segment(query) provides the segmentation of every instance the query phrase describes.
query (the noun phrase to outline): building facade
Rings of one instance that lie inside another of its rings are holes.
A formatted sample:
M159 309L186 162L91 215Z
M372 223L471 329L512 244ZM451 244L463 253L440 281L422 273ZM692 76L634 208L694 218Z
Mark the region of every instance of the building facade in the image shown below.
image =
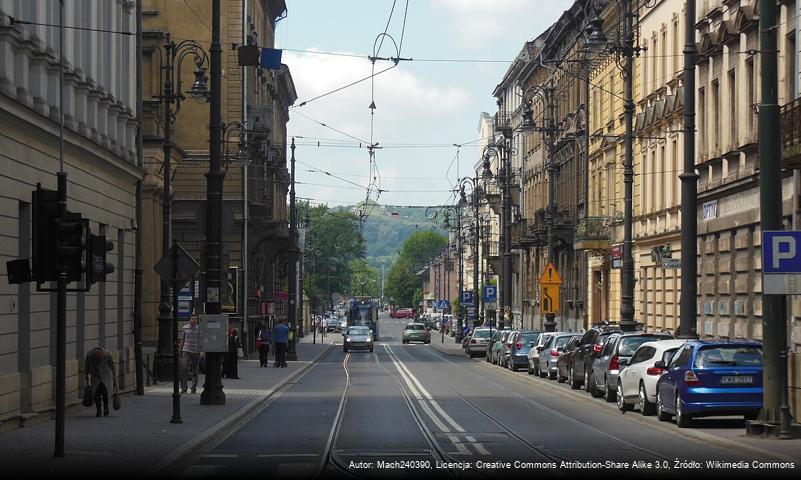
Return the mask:
M67 294L67 365L66 392L68 405L77 403L84 379L83 370L85 353L98 345L111 351L118 363L120 388L126 390L135 384L132 330L135 206L136 183L144 176L136 160L135 36L92 31L88 28L135 33L134 2L91 0L64 3L64 24L85 29L65 29L63 49L64 78L63 99L59 99L59 27L59 2L1 0L0 7L0 156L2 163L0 178L0 232L3 261L31 257L32 192L39 183L44 188L56 191L59 167L59 120L63 112L64 170L67 174L67 208L89 219L92 232L106 235L115 245L107 257L116 270L86 293ZM24 424L25 419L54 410L56 359L56 293L37 292L35 283L9 285L5 270L0 285L2 328L0 332L0 423L3 427ZM39 25L11 24L10 17Z

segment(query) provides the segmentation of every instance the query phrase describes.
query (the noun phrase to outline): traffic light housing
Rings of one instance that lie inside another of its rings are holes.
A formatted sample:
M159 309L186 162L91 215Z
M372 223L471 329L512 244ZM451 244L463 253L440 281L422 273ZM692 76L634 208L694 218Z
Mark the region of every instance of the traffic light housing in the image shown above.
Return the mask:
M57 237L55 221L59 218L59 210L57 192L52 190L43 189L37 185L37 189L33 191L32 197L33 217L32 241L33 245L32 259L33 271L33 278L39 283L50 281L56 281L58 273L57 269L56 244Z
M114 272L114 266L107 261L107 253L113 250L114 246L112 241L108 239L103 235L91 235L89 243L89 253L88 257L91 264L88 272L89 278L89 286L99 281L106 282L106 275Z
M87 270L87 251L89 235L89 221L83 219L81 214L68 212L64 219L59 218L55 220L57 236L56 245L56 255L59 265L67 267L67 278L69 282L81 282Z

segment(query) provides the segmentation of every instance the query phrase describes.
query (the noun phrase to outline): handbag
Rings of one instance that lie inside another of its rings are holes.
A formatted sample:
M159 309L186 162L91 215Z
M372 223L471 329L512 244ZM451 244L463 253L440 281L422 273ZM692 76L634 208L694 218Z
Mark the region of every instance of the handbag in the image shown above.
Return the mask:
M241 359L244 359L245 357L244 352L242 347L237 347L237 357Z
M120 410L121 406L121 401L117 386L115 384L114 387L112 397L112 404L113 408L115 411Z
M87 384L84 388L84 392L82 404L86 407L90 407L93 405L92 390L91 385Z

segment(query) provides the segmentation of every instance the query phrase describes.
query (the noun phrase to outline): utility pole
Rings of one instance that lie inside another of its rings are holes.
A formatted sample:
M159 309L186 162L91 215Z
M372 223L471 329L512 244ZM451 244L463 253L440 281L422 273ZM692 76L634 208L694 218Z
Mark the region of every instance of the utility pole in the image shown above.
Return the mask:
M784 229L782 218L782 193L781 162L782 158L778 96L777 6L774 2L762 1L759 8L760 54L760 67L761 95L758 118L758 140L761 232ZM762 321L764 362L763 371L763 407L756 422L749 422L746 429L750 432L767 431L775 432L777 424L780 429L778 433L779 438L788 439L792 437L790 428L792 420L787 397L787 316L785 295L762 293Z
M223 180L221 141L222 137L221 97L222 93L222 49L220 39L221 9L220 0L212 0L212 35L210 49L210 134L209 171L206 175L207 179L206 259L205 266L205 283L206 287L205 310L206 314L221 314L220 292L221 276ZM221 382L220 353L206 353L206 372L204 389L201 395L201 405L225 405L225 396Z
M295 195L295 141L292 137L291 148L290 175L290 204L289 208L290 222L290 249L289 270L288 315L290 335L286 359L292 361L297 360L296 344L297 340L297 284L298 242L297 217Z
M142 306L143 284L143 247L144 239L143 216L143 183L140 179L136 184L136 213L134 291L133 322L134 351L136 382L136 395L144 395L144 379L142 341ZM143 128L142 124L143 112L142 89L142 6L143 0L136 0L136 104L137 120L136 141L137 163L140 168L144 169L143 148Z
M632 250L633 228L633 183L634 179L633 160L633 118L634 114L633 87L633 66L634 44L633 19L634 14L631 10L631 0L623 0L624 27L622 52L624 59L624 78L625 82L624 99L625 139L625 150L623 179L624 185L624 229L623 254L621 275L622 279L620 328L624 331L631 331L635 330L634 311L634 263Z
M502 296L504 305L501 313L504 317L504 327L512 328L512 263L511 240L511 180L512 176L511 155L511 138L504 138L504 147L502 150L502 159L504 167L503 186L502 220L503 238L502 268L503 282ZM509 312L509 317L505 315L507 308Z
M697 337L697 186L698 176L695 171L695 64L697 53L695 37L696 0L686 0L685 9L685 36L683 84L683 117L684 129L683 138L684 146L683 172L679 176L681 183L681 284L679 338Z
M544 89L545 107L547 111L546 141L547 163L546 169L548 174L548 204L546 212L547 242L547 248L548 262L557 265L556 250L555 223L557 211L556 200L556 169L555 160L553 156L553 143L555 135L555 107L553 95L555 89L552 79ZM546 313L544 327L546 332L551 332L556 331L555 313Z

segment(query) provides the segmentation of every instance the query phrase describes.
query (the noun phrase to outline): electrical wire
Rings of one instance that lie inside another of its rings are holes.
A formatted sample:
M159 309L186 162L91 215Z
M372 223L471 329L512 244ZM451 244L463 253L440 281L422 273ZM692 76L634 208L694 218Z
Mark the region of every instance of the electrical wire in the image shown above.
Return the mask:
M368 141L352 135L340 130L330 126L311 117L301 112L294 107L290 107L290 110L313 122L347 137L363 143L369 143Z
M384 73L397 67L397 65L393 65L378 72L373 71L369 76L360 79L343 86L322 94L302 102L296 106L293 106L293 108L299 108L304 106L311 102L335 93L337 93L352 86L354 86L367 80L370 80L379 75Z
M106 29L85 27L81 27L64 25L63 28L72 30L96 32L129 36L136 35L136 32L129 32ZM56 24L20 20L10 15L5 15L9 18L9 22L12 27L15 24L37 26L41 26L53 28L59 28L60 26Z
M202 25L211 33L212 31L211 29L205 21L201 18L190 4L189 4L187 0L183 0L184 4L188 7L191 12Z

